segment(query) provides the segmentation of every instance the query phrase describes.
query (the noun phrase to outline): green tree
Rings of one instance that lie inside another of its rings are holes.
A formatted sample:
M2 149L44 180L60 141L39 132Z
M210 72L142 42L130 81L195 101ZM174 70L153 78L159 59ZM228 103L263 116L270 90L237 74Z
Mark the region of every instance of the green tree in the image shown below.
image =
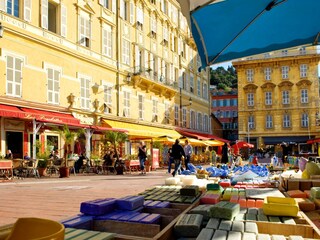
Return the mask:
M107 131L105 134L105 143L106 145L109 141L113 146L117 161L119 160L118 149L118 148L120 144L125 142L128 138L127 134L126 134L122 132L111 131Z
M217 89L222 89L226 91L227 91L233 88L237 88L237 74L235 68L231 66L230 66L226 69L223 68L225 67L219 67L216 69L215 70L211 69L210 72L210 85L214 85L217 86Z

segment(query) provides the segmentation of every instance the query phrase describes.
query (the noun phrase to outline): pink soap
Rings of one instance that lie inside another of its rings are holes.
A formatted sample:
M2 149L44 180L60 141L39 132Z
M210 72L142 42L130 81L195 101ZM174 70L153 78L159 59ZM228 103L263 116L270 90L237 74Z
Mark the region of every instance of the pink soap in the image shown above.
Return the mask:
M257 199L256 202L256 207L258 208L262 208L263 206L264 200L260 199Z
M246 189L247 187L247 185L241 185L241 188Z
M247 189L249 189L253 188L253 185L247 185Z
M238 199L239 199L238 195L232 195L230 199L230 202L237 203L238 203Z
M255 199L248 199L247 202L247 207L250 208L256 207L256 203Z
M245 208L247 207L247 200L245 199L239 199L239 201L240 207Z
M200 203L203 204L215 204L219 202L220 200L221 195L219 194L206 194L200 198Z
M235 188L239 188L238 189L242 186L237 184L233 187Z
M224 188L229 187L231 186L231 182L229 181L223 181L219 182L219 185Z

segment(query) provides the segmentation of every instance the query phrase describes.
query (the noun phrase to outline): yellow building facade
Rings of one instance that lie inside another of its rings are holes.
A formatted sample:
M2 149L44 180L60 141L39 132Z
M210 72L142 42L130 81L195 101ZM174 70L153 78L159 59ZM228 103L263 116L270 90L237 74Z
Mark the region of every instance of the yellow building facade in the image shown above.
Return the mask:
M0 18L3 34L0 40L1 55L0 60L0 103L4 109L1 113L1 154L9 148L14 150L14 156L21 157L23 153L32 151L32 143L33 133L39 134L41 140L56 139L59 146L63 144L61 138L49 128L49 124L39 125L47 122L64 124L68 123L65 118L75 118L70 127L86 127L92 131L87 133L91 137L93 126L126 130L132 139L156 137L163 128L165 134L172 134L172 138L180 135L174 130L178 128L203 133L211 133L209 99L208 95L209 77L209 70L197 71L201 64L185 18L181 14L180 7L176 1L156 0L131 1L119 0L34 0L0 0ZM143 130L144 126L153 128L155 134ZM93 140L99 140L99 136L93 133ZM30 114L34 109L41 112ZM26 111L21 115L20 110Z
M286 155L293 155L305 153L315 153L315 146L306 143L312 139L319 137L319 127L318 123L319 109L319 79L318 66L320 58L315 47L300 47L298 48L268 53L263 55L258 55L235 61L231 64L236 68L238 76L238 115L239 139L247 141L255 145L255 149L273 146L275 153L279 151Z

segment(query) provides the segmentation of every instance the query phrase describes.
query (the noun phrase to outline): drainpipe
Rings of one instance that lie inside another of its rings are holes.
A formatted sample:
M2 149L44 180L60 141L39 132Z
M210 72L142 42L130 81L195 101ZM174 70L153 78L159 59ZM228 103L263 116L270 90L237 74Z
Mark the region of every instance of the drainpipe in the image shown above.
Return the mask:
M116 69L116 92L117 90L116 97L116 115L119 116L120 116L120 78L119 74L120 76L119 70L120 72L119 60L120 62L119 55L120 57L119 51L120 53L119 44L119 40L120 42L119 35L119 0L116 0Z

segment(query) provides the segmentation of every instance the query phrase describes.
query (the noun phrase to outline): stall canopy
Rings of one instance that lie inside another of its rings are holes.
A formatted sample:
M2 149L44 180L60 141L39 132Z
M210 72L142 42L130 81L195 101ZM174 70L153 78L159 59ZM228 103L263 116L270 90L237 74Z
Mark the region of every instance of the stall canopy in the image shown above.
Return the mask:
M176 130L182 135L188 137L195 138L201 140L217 140L224 143L228 143L231 142L227 140L216 136L211 134L195 132L185 130L177 128Z
M178 0L181 6L182 13L186 16L202 62L202 67L247 56L304 45L318 44L318 34L320 31L320 13L319 15L320 4L320 0L212 0Z
M156 138L162 136L168 136L175 139L181 137L181 135L176 131L172 129L168 129L151 126L149 126L138 124L124 122L104 119L102 124L106 127L110 127L113 128L126 130L128 131L127 133L130 139L145 139Z

